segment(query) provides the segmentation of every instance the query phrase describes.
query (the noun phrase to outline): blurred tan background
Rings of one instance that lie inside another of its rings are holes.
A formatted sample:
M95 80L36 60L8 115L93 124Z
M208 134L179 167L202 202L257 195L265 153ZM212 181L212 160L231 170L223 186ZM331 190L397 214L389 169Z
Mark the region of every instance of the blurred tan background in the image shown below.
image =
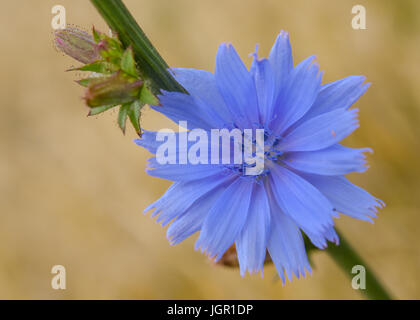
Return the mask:
M81 97L84 91L74 81L76 74L63 72L75 63L56 51L52 42L51 7L57 4L65 5L68 23L89 29L93 24L101 30L108 29L91 4L85 0L55 0L35 1L23 0L3 2L0 12L1 29L0 90L1 103L0 138L0 298L68 299L103 298L148 299L361 299L360 293L353 290L348 276L322 251L314 255L314 275L283 285L273 280L276 271L273 266L265 267L265 277L253 276L240 277L238 270L212 266L203 255L193 250L194 237L177 246L168 245L164 229L141 211L160 196L171 183L145 175L146 159L151 155L131 141L136 137L132 129L124 137L117 127L115 111L90 119ZM299 0L290 1L262 0L195 1L191 0L127 0L126 4L170 66L199 68L213 71L217 46L224 41L231 41L249 66L251 59L246 56L253 51L256 43L260 43L260 56L266 56L281 28L290 32L295 62L315 53L325 73L324 83L353 74L364 74L373 85L356 105L360 110L361 127L347 142L347 146L372 147L376 151L369 159L371 167L366 174L350 176L351 180L386 202L387 206L373 225L343 217L336 221L340 229L398 299L420 299L419 207L420 203L420 67L420 2L415 0L347 0L343 1ZM67 289L62 291L51 289L51 267L58 264L65 265L67 273ZM357 4L365 5L367 12L367 30L353 30L351 8ZM143 112L142 126L147 129L160 129L170 122L149 109Z

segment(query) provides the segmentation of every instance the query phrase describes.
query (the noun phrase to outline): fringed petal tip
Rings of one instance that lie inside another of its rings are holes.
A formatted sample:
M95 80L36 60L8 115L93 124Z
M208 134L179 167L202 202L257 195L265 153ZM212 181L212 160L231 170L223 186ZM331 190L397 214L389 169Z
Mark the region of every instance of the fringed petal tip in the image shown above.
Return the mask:
M154 210L155 209L157 205L156 206L156 202L153 203L148 206L143 210L143 214L145 214L151 210ZM156 215L155 212L152 211L152 217Z
M216 256L216 254L210 252L208 247L203 247L200 241L199 240L201 239L198 239L195 244L194 249L194 250L199 251L211 260L216 263L218 261L219 261L222 256L223 255Z
M386 205L383 201L377 198L375 198L374 201L374 203L372 207L367 208L366 219L364 219L372 224L374 224L374 220L372 219L376 219L378 217L377 214L379 211L379 209L383 209Z
M258 56L259 44L256 44L254 51L247 56L252 57L256 60L258 60Z
M283 39L287 39L288 41L289 37L289 32L285 30L282 29L280 32L280 35L279 33L278 37L282 37Z
M278 45L280 43L288 43L286 44L290 45L289 40L290 42L289 36L289 32L282 29L278 35L277 36L275 41L274 46Z
M247 268L240 269L240 274L243 279L245 277L247 273L252 276L252 275L260 273L262 279L264 276L263 271L263 267L261 266L260 268L256 269L251 269L251 270Z
M303 268L303 267L298 271L291 271L288 269L284 268L279 272L278 273L279 276L282 281L282 286L284 287L286 283L286 277L288 281L288 282L292 282L294 276L296 279L300 279L300 277L306 278L307 273L312 276L312 270L308 263L308 265Z
M133 139L133 141L136 145L141 146L143 146L143 139Z

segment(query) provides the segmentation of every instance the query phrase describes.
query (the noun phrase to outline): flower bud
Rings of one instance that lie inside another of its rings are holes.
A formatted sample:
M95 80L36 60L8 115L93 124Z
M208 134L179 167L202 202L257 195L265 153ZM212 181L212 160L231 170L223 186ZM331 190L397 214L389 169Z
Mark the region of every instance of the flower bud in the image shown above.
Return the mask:
M58 48L60 50L71 57L85 64L90 63L100 58L96 45L92 36L85 32L81 30L74 28L66 28L66 29L55 32L55 41Z
M129 80L119 72L115 72L112 76L94 79L86 91L85 99L88 106L93 108L95 107L107 105L117 105L127 103L139 99L140 90L143 85L143 81L139 80L134 82Z

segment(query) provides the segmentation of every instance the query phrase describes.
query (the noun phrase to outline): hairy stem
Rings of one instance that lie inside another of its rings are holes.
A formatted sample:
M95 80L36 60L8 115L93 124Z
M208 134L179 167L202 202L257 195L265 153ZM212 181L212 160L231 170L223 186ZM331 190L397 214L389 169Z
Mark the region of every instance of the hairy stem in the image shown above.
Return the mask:
M117 33L124 47L132 46L136 62L142 77L144 79L149 81L151 89L154 94L158 94L161 89L172 91L186 92L184 88L176 81L168 70L168 66L154 47L128 10L121 0L90 0L107 23L113 32Z

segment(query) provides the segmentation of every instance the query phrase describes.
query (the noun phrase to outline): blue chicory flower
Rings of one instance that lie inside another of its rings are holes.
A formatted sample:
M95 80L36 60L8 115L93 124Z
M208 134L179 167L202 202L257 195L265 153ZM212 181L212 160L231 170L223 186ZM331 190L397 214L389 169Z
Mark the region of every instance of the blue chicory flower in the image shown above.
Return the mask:
M371 149L353 149L337 144L358 127L357 109L348 109L370 87L363 76L351 76L325 85L321 84L322 73L313 56L306 59L294 67L288 33L281 31L267 59L258 59L256 51L249 71L245 66L231 44L221 44L218 50L214 74L202 70L173 68L174 76L190 93L165 92L159 97L161 105L151 107L176 122L187 121L190 128L201 128L208 131L215 128L264 128L265 169L263 173L254 177L246 176L235 166L204 164L161 164L154 158L150 159L149 175L175 181L163 196L144 211L154 209L152 217L159 215L157 221L169 226L167 236L171 244L177 244L193 234L201 231L195 247L216 260L220 259L229 247L235 244L242 275L262 271L267 249L284 284L286 274L290 280L311 271L306 254L302 232L304 232L315 246L323 250L327 245L327 240L338 244L339 240L334 228L333 217L338 217L338 211L356 219L372 221L383 202L350 182L344 175L354 171L361 172L366 170L364 153ZM161 142L156 141L157 132L145 131L142 138L134 141L155 154Z

